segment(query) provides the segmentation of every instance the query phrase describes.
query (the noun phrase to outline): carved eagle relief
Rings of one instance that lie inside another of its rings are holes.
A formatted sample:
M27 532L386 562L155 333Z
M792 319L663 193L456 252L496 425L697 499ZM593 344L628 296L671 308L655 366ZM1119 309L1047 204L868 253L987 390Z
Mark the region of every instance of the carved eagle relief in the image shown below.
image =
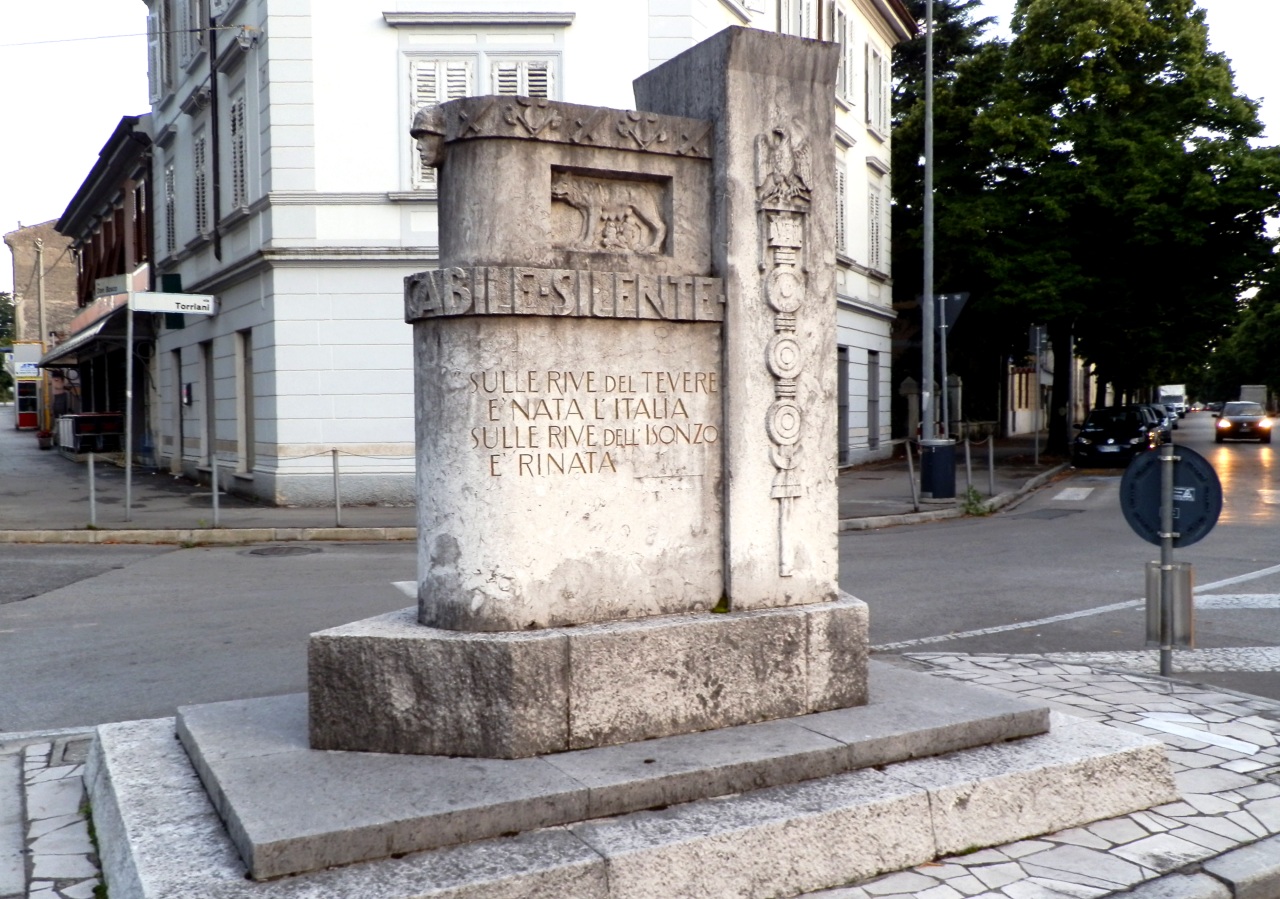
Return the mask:
M812 156L808 137L802 126L793 122L790 128L776 127L756 138L756 175L758 200L763 205L775 205L790 206L809 203L813 181Z

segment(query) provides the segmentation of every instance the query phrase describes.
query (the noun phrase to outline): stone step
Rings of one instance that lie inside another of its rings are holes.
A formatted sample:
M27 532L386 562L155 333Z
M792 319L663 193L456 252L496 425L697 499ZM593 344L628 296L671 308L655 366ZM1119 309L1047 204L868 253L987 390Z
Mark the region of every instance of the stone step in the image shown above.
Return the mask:
M265 879L339 865L791 783L1041 733L1047 729L1048 709L1022 700L880 663L869 668L870 702L864 706L706 732L515 760L309 750L304 695L219 703L179 709L177 732L254 878Z
M175 899L197 895L222 899L407 899L430 896L441 899L658 897L791 896L918 864L940 855L1025 838L1171 801L1176 794L1160 742L1054 713L1049 733L942 755L582 822L254 883L167 719L101 726L87 777L104 870L112 894L143 899ZM324 830L332 783L299 788L290 811L302 829ZM386 817L394 817L394 786L380 792Z

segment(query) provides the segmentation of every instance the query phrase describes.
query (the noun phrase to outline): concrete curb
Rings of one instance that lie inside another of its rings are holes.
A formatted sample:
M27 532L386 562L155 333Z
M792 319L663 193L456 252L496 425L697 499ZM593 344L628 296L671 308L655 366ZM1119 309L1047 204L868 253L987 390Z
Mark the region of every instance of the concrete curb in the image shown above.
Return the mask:
M964 517L968 514L961 508L953 507L947 509L845 519L839 520L839 532L873 529L892 526L922 523ZM1070 463L1063 463L1029 479L1019 488L999 494L985 502L988 511L993 512L1003 508L1054 479L1060 474L1070 468Z
M101 545L125 544L226 545L258 543L307 541L360 542L409 541L416 539L416 527L296 527L288 528L146 529L116 530L0 530L0 544L78 544Z

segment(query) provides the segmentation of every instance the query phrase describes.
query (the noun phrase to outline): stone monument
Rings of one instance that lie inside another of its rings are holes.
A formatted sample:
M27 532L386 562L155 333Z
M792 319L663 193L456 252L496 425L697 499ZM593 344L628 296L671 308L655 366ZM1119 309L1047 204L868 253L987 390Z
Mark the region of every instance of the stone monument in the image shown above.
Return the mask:
M314 748L515 758L705 730L852 706L866 702L866 607L836 587L834 204L831 80L837 63L836 47L808 41L692 117L587 107L528 98L482 97L457 100L419 113L413 131L425 159L439 170L440 266L406 280L406 318L414 327L417 398L419 601L417 620L392 615L317 634L311 642L310 721ZM714 94L658 72L640 81L660 92ZM737 43L765 45L782 39L755 31ZM713 121L731 118L741 126L717 131Z
M733 27L637 80L638 112L515 97L467 97L420 114L413 135L439 174L441 264L407 279L405 301L415 343L419 502L417 607L311 635L308 694L181 708L173 718L102 726L85 776L112 896L244 899L558 896L563 898L790 896L1172 800L1175 791L1159 742L1050 714L1045 707L867 661L867 608L837 588L832 102L836 47Z

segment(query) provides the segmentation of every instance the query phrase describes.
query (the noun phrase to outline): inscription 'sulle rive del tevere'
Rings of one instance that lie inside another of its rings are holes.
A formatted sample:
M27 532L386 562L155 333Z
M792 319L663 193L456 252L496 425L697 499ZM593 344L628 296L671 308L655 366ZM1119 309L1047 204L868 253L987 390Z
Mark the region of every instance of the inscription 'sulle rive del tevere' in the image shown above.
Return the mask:
M470 430L470 446L478 453L490 476L539 477L618 474L621 465L637 477L662 475L661 464L675 446L711 446L719 442L717 371L493 370L470 373L470 390L479 400L479 421Z

